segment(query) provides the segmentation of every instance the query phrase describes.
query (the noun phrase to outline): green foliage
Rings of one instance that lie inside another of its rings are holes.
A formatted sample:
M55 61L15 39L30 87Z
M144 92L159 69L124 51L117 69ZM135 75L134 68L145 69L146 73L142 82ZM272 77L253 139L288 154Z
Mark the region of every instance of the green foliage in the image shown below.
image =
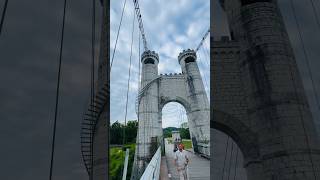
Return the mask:
M164 128L163 131L163 137L166 138L171 138L172 136L172 131L175 131L179 129L175 127L166 127L168 128Z
M189 128L182 128L170 127L166 127L168 128L164 128L163 131L163 137L166 138L171 138L172 136L172 131L177 131L178 129L180 133L180 137L183 139L190 139L190 135Z
M184 145L185 149L192 149L192 141L190 140L182 140L182 144Z
M190 139L190 135L189 128L180 128L179 132L180 130L180 135L181 139Z
M109 171L110 179L113 180L121 180L122 178L122 171L124 166L125 152L126 148L129 148L129 157L127 173L127 180L129 180L131 176L132 169L134 160L135 148L135 144L126 144L123 150L121 147L111 147L110 150L110 154Z
M125 129L125 142L128 143L135 143L136 139L138 126L138 122L135 120L131 120L133 121L128 121L126 126L125 126L117 121L113 123L110 127L110 144L123 144L123 133Z

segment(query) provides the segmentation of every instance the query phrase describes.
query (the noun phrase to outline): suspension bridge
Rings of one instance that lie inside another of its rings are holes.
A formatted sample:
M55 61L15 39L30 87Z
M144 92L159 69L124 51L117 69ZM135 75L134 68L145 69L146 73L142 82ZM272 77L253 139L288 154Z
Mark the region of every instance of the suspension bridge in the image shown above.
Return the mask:
M125 123L127 119L127 111L129 104L135 104L138 117L139 125L133 171L131 179L154 179L165 178L177 179L177 173L172 163L172 145L162 137L161 118L161 110L168 102L178 102L184 107L187 113L193 148L188 150L191 162L188 168L191 179L208 179L210 175L209 166L209 160L214 153L210 145L210 127L227 134L221 179L237 179L237 169L231 170L232 162L238 164L242 160L249 180L262 179L299 179L316 180L320 177L319 166L320 152L319 141L295 59L285 27L276 1L268 0L234 0L234 4L232 0L220 0L221 5L228 15L230 30L230 37L212 40L211 56L214 60L211 64L209 51L204 45L210 31L206 31L196 47L182 51L177 60L181 67L182 73L168 74L158 74L157 66L160 60L158 54L150 49L144 29L142 16L138 1L133 0L135 15L133 19L131 42L133 41L134 22L138 21L139 31L139 37L142 41L144 49L141 54L139 41L139 90L136 102L128 102L133 48L131 43L131 52L129 62L125 114ZM97 70L94 64L96 56L94 52L95 36L95 0L92 7L92 40L91 93L82 123L81 134L81 150L85 166L89 175L90 179L106 179L108 167L108 153L107 132L109 116L109 103L110 74L114 60L124 12L127 1L124 2L116 40L111 58L109 52L109 5L106 0L100 0L103 8L103 17L99 63ZM59 104L59 99L65 20L67 0L64 1L57 84L55 114L53 128L49 179L52 179L54 159L57 112ZM298 36L306 63L317 107L320 109L319 99L300 24L296 12L294 0L290 0L290 6L298 32ZM210 107L207 96L208 82L198 69L200 63L211 67L214 75L212 79L214 100L212 117L209 116ZM309 0L316 23L320 30L319 20L314 1ZM5 0L0 26L0 36L5 20L8 0ZM94 74L98 71L97 84ZM238 24L231 23L241 19ZM203 51L201 59L199 51ZM201 169L205 173L199 173Z
M198 46L194 47L195 50L187 49L181 52L176 62L180 64L182 73L158 74L158 65L161 60L157 52L151 51L149 46L153 43L147 42L147 36L144 29L143 19L138 1L133 1L133 5L135 14L132 18L131 41L127 86L124 124L126 125L128 108L133 103L128 100L131 79L132 75L133 64L132 59L133 49L138 49L139 59L138 75L139 89L135 104L135 107L138 118L138 131L136 143L136 147L131 177L131 179L152 179L160 176L164 178L178 179L176 168L173 165L173 144L164 143L162 128L162 109L168 102L176 102L182 105L187 113L189 128L192 141L192 148L189 153L198 155L192 155L191 163L189 169L190 176L199 179L207 179L210 172L209 166L210 150L210 140L209 117L210 107L206 90L209 90L207 80L203 81L203 74L199 71L198 63L207 63L201 65L209 68L209 50L203 44L207 43L207 38L210 30L206 30L199 38ZM116 61L115 54L120 32L126 5L126 1L124 1L114 46L111 62L111 68ZM139 48L133 48L135 25L136 20L138 22L139 34ZM143 44L143 54L140 53L140 39ZM201 49L203 51L201 60L199 57ZM197 172L199 168L203 169L203 173ZM123 172L126 172L125 166Z

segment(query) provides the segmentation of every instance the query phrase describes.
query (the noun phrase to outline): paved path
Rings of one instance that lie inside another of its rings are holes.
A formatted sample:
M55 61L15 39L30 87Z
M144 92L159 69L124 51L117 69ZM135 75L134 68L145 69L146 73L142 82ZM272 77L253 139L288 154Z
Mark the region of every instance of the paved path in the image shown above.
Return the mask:
M188 156L190 157L190 161L188 166L189 176L189 180L209 180L210 178L210 162L208 159L200 157L196 155L191 152L188 152ZM174 153L173 150L173 144L168 144L168 140L165 140L165 150L167 162L168 169L170 176L169 174L169 179L172 180L179 180L178 172L177 172L175 167L173 163L174 159L173 158ZM171 179L170 177L171 174Z

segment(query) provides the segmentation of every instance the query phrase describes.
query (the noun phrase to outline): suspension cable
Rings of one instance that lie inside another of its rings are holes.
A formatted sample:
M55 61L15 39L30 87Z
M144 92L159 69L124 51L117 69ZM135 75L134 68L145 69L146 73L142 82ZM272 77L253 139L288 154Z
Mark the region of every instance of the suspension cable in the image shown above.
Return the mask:
M7 8L8 2L8 0L5 0L4 7L3 8L1 20L0 25L0 37L2 32L2 31L5 18Z
M312 0L310 0L312 6L313 12L316 22L318 26L319 29L320 27L320 22L319 18L317 14L317 10L316 10L314 1Z
M195 51L196 53L198 51L207 37L210 32L210 28L209 28L204 35L199 44L196 48Z
M126 100L125 111L125 115L124 120L125 120L124 124L123 133L123 145L122 143L123 148L124 148L126 141L126 132L125 132L127 121L128 102L130 86L131 71L132 61L132 55L134 36L134 31L135 19L135 15L133 18L132 32L131 39L130 57L129 60L128 77L127 85Z
M139 25L140 33L141 33L144 47L145 52L146 51L148 50L147 43L144 30L142 19L142 15L141 14L139 5L138 0L133 0L134 5L135 9L135 11Z
M49 180L53 179L52 178L53 167L54 155L55 145L56 129L57 119L59 100L60 84L61 74L62 56L63 51L64 35L65 24L66 4L66 0L64 0L63 11L63 17L62 26L60 43L59 56L58 73L56 90L55 107L54 122L53 127L53 131L51 143L51 156L50 163Z
M233 152L234 143L232 141L231 146L231 152L229 162L229 167L228 176L228 180L229 180L230 176L231 166L232 162Z
M230 137L228 136L227 140L227 144L225 150L225 154L223 167L222 174L222 179L221 180L225 179L224 178L224 173L226 162L227 154L228 150L229 142Z
M140 36L141 36L139 31L138 35L139 33L138 40L138 89L137 96L139 95L140 85ZM140 124L139 115L139 110L140 108L138 103L138 107L137 110L138 108L137 118L138 122L137 133L136 137L137 137L136 143L137 141L136 148L137 152L136 153L137 155L136 164L134 165L138 166L138 161L139 145L138 145L140 140L139 135L139 122ZM137 172L138 168L136 168L135 174L137 177Z
M306 61L308 71L312 85L313 91L318 108L320 111L320 105L319 98L315 85L312 72L311 69L308 55L306 49L304 41L302 37L302 31L296 14L296 10L294 5L293 0L290 0L291 7L294 17L295 22L298 29L299 37L303 51L304 56Z
M204 74L201 73L201 71L200 71L200 75L202 75L204 80L205 92L206 90L210 91L209 84L208 86L207 80ZM199 63L203 63L201 64L204 65L204 66L206 65L202 62L201 57L203 57L199 54L201 53L198 53L199 59Z
M234 177L233 179L235 180L236 179L237 169L238 157L238 153L239 149L237 147L236 149L236 155L235 164Z
M309 60L307 55L303 40L301 30L296 13L294 5L293 0L290 0L290 3L291 7L294 17L296 25L298 29L300 41L301 42L305 58L307 62L308 68L312 82L313 86L314 93L316 97L316 99L319 106L319 102L316 95L315 89L311 72L309 64ZM311 154L311 149L308 136L306 132L305 126L302 113L300 107L299 109L298 107L301 118L300 119L304 133L306 143L309 150L309 159L312 167L314 179L317 179L315 171L314 166L313 160ZM294 86L296 86L295 82L293 78L293 73L290 69L292 79ZM297 100L298 100L298 96L296 87L294 87ZM289 66L290 68L291 69L291 66ZM319 107L320 109L320 106Z
M91 51L91 89L91 101L92 109L94 106L95 88L94 85L95 79L94 75L95 71L94 66L95 68L95 23L95 14L96 10L95 5L95 0L92 0L92 27ZM91 142L90 147L91 151L90 152L91 160L90 179L91 180L93 180L93 147L94 149L93 143L94 139L93 138L93 133L91 133L90 136ZM94 123L95 122L91 121L92 128L94 128ZM94 115L94 111L91 111L92 115L93 117Z
M110 69L110 74L111 72L111 71L113 63L116 50L119 36L120 31L122 23L123 17L124 12L127 0L124 0L124 4L123 4L121 16L120 21L117 32L116 41L114 46L111 60Z
M209 67L210 67L210 53L206 46L203 46L203 48L206 53L206 57L208 57L207 61L206 62ZM203 42L206 44L204 45L208 45L209 48L211 46L207 43L206 42L208 41Z

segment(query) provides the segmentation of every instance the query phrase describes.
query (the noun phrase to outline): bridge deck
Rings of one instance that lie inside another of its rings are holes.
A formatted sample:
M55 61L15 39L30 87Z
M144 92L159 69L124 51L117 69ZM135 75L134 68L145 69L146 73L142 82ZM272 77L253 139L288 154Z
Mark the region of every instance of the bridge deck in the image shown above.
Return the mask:
M189 179L196 180L206 180L210 179L210 162L208 159L200 157L191 152L187 151L190 158L190 163L189 161L188 169ZM166 161L168 169L169 176L169 178L171 174L171 180L179 180L178 172L177 171L173 163L174 162L173 155L174 155L173 148L173 144L168 144L168 140L165 140L165 152L167 161Z

